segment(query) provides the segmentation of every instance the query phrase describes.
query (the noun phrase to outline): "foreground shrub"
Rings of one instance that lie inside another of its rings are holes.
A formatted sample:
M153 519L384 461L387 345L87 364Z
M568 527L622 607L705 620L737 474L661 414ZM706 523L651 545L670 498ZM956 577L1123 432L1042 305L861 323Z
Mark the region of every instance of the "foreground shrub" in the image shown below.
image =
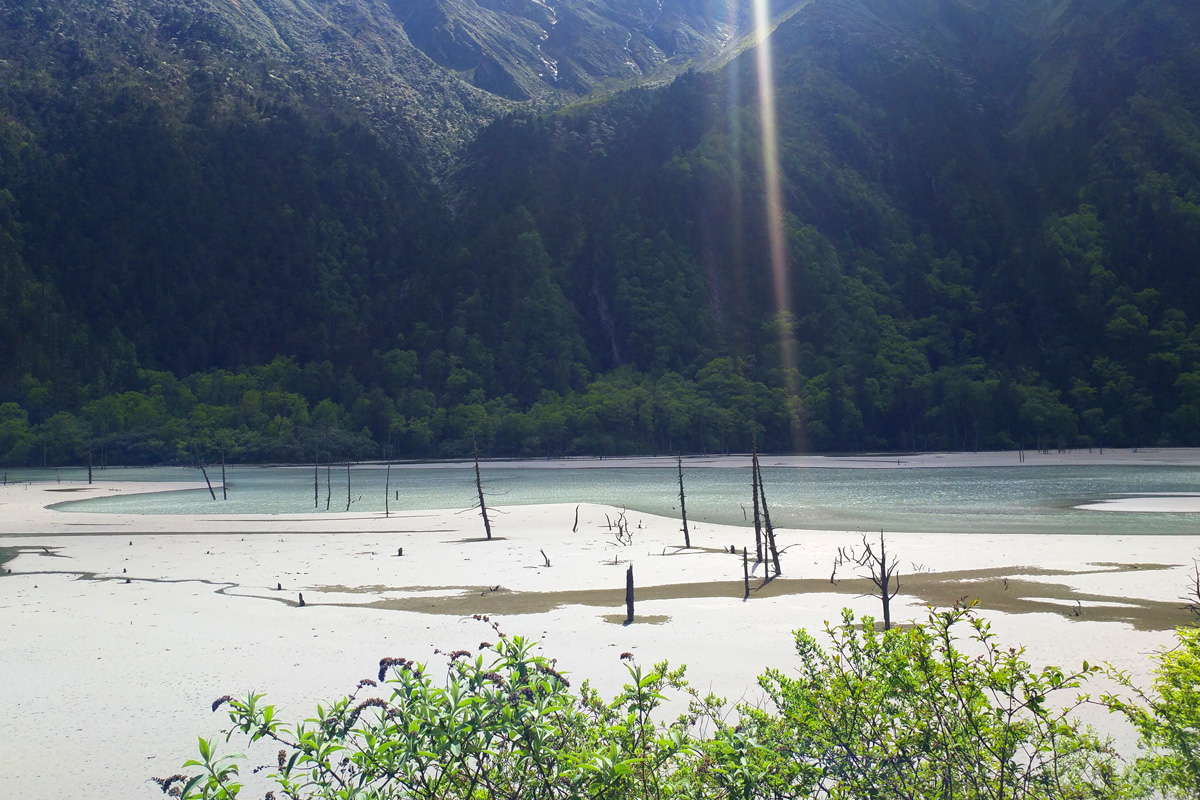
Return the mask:
M903 631L878 632L868 617L860 629L846 610L841 625L828 631L833 646L825 650L803 630L795 635L801 663L797 679L771 669L760 680L775 706L767 711L745 709L746 728L760 742L768 745L770 786L775 796L831 798L1074 798L1114 796L1122 790L1119 763L1109 746L1070 717L1082 700L1072 692L1096 669L1085 663L1079 672L1067 673L1054 666L1036 672L1022 658L1022 650L998 648L986 622L964 607L930 614L928 622ZM972 642L970 655L957 646L955 632L965 626Z
M824 649L807 633L797 632L798 678L771 669L760 680L769 701L763 706L740 705L732 717L718 697L700 697L664 662L647 671L629 663L630 681L616 698L605 702L586 683L574 694L566 677L526 639L502 635L476 652L449 653L445 676L435 681L426 666L398 657L380 661L379 684L371 679L303 724L284 724L256 693L243 699L221 698L213 708L227 704L233 728L250 742L273 740L280 748L272 779L283 797L446 800L592 798L939 798L1041 799L1126 797L1130 790L1108 745L1072 719L1077 688L1096 668L1033 670L1018 650L998 648L985 622L966 607L931 613L925 624L880 633L868 617L859 626L849 611L828 633L832 645ZM242 757L218 756L210 742L201 740L198 774L158 780L165 791L188 798L236 798ZM683 693L688 707L676 719L662 721L667 691Z
M1105 700L1113 710L1124 713L1138 729L1146 755L1138 762L1138 772L1166 797L1200 798L1200 629L1190 628L1177 631L1177 647L1156 657L1158 661L1153 696L1133 685L1127 675L1116 673L1115 678L1137 698L1131 701L1115 696L1107 696Z

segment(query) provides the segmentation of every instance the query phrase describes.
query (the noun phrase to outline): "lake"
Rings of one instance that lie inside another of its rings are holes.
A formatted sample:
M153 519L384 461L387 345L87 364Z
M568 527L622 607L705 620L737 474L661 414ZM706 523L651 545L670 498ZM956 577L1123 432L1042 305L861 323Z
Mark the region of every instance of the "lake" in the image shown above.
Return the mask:
M764 486L775 526L803 529L1002 533L1196 534L1198 519L1187 513L1118 513L1077 509L1080 504L1140 495L1190 495L1200 488L1200 467L1168 465L1023 466L862 469L764 466ZM214 502L206 489L63 502L58 510L142 514L223 514L346 513L347 475L345 465L319 469L315 508L313 468L241 466L228 467L229 499ZM648 467L644 461L609 466L535 465L482 465L483 483L489 506L559 503L598 503L666 517L678 515L678 478L674 460L664 459ZM739 462L692 465L683 463L689 521L751 525L750 470ZM390 508L394 511L469 508L476 503L473 467L469 464L405 465L392 467ZM382 465L354 465L350 472L351 512L383 512L386 471ZM190 482L203 480L198 468L112 468L95 472L96 480ZM86 469L54 471L11 470L6 480L86 480ZM209 468L209 477L217 483L221 469Z

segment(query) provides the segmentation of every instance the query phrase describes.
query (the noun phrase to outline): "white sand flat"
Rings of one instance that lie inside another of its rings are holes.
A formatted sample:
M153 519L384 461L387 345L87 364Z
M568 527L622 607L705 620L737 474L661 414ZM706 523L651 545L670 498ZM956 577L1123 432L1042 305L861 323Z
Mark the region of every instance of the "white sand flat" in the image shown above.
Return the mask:
M45 507L65 499L162 489L156 484L22 485L0 487L0 548L19 549L0 582L0 713L9 721L0 750L0 772L12 797L161 798L150 777L172 775L195 750L195 735L215 736L227 720L208 706L218 696L265 690L287 719L311 716L317 701L348 692L387 655L440 664L434 650L474 649L495 634L469 614L490 613L507 633L537 638L564 671L612 693L627 677L618 655L630 650L644 666L663 659L687 664L693 684L735 700L760 698L754 679L764 668L793 665L791 631L838 620L842 606L877 615L879 606L849 569L836 587L828 582L836 548L858 543L860 533L839 531L780 531L784 576L760 588L763 567L755 567L750 601L742 601L742 559L723 551L730 545L753 548L752 529L692 523L693 550L683 551L680 521L629 511L634 544L619 546L605 522L620 510L583 504L574 534L575 504L506 507L494 520L495 541L483 541L479 515L457 511L335 515L196 516L59 513ZM1030 662L1071 667L1108 660L1147 683L1151 653L1172 642L1172 626L1188 620L1178 601L1200 547L1200 536L1065 536L889 534L888 546L900 559L903 586L892 611L897 621L924 618L926 602L948 603L964 595L978 596L1002 643L1025 645ZM927 466L1009 464L1007 456L961 456L920 455ZM632 563L639 597L634 625L622 626L625 568ZM1088 717L1132 752L1133 737L1116 718L1097 712ZM1200 511L1200 496L1122 500L1126 511L1168 499L1176 510ZM1142 455L1180 463L1200 463L1194 450Z

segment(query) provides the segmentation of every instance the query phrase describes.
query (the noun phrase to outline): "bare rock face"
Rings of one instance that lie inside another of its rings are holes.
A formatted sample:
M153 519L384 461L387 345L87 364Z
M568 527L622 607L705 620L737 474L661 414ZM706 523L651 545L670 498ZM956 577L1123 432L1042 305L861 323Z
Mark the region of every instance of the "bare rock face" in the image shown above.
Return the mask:
M692 0L548 0L390 0L389 8L402 23L409 40L438 65L467 75L474 86L509 100L539 99L563 101L604 88L619 88L672 75L685 67L705 63L749 25L748 8L730 12L719 4L708 5Z
M703 67L748 28L748 3L730 6L698 0L310 0L304 3L282 3L275 0L143 0L120 0L84 6L64 0L47 0L33 9L18 3L0 11L9 39L63 51L58 42L72 43L63 65L82 74L99 69L137 69L140 81L157 84L156 92L171 94L182 84L212 97L216 113L231 96L252 104L259 98L310 105L358 117L400 151L420 173L441 175L483 127L515 108L513 104L534 101L543 109L573 102L581 96L665 80L689 68ZM780 0L776 14L805 0Z
M477 87L506 98L519 101L530 99L531 95L519 81L517 77L494 58L490 56L482 56L474 71L472 83Z

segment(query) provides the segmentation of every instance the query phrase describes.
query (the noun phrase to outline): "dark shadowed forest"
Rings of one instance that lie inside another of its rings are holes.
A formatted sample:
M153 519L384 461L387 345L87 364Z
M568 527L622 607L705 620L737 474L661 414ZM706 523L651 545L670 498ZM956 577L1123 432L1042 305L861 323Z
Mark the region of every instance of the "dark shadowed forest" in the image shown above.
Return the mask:
M317 36L300 21L274 25L220 3L0 3L0 462L9 465L318 460L486 455L541 455L748 451L753 436L763 449L830 451L1200 445L1200 20L1187 2L818 0L780 15L772 41L788 296L773 291L758 73L752 47L625 91L529 99L468 84L345 16L358 4L313 3L341 25Z

